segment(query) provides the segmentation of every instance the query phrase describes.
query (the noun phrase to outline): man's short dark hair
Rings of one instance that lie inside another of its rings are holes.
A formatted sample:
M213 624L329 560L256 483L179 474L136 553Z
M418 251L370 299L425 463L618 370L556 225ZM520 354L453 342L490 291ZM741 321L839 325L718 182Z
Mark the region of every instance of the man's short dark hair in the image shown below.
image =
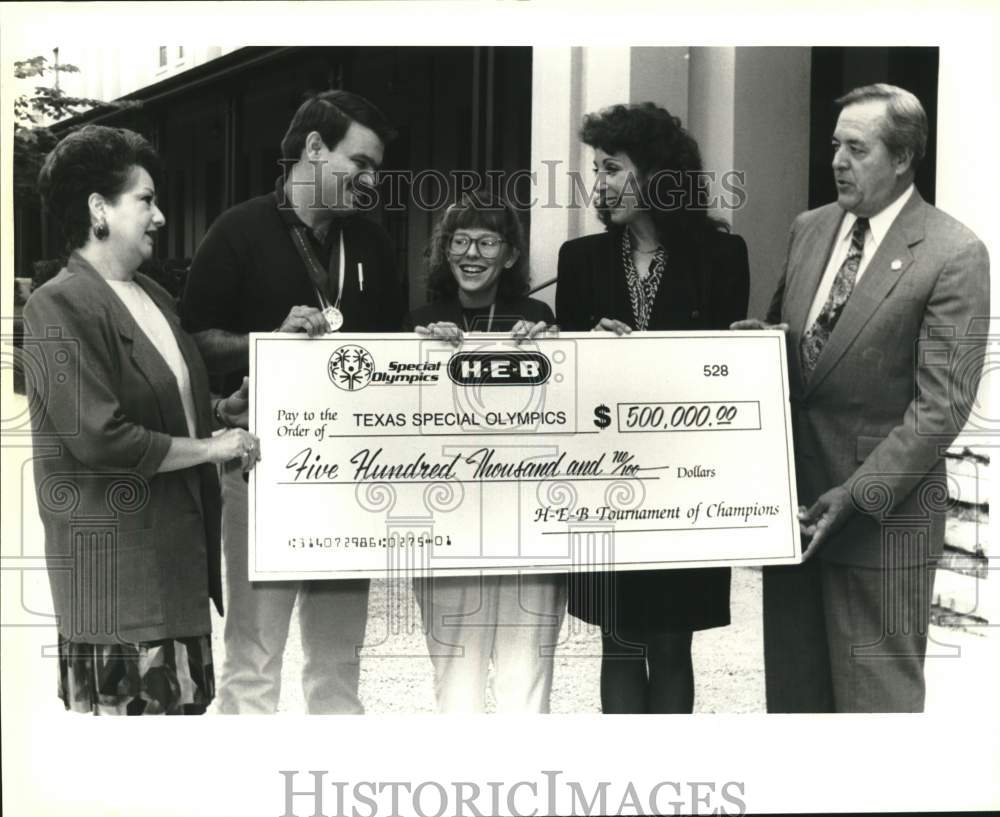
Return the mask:
M886 113L882 139L891 153L896 157L907 151L911 157L911 169L914 170L925 155L928 130L927 116L918 98L910 92L899 87L884 83L879 83L855 88L836 100L836 104L842 109L848 106L874 100L886 101Z
M49 215L61 229L69 252L85 245L92 227L88 200L91 193L97 193L110 202L115 202L128 186L134 167L143 167L158 187L162 175L160 159L151 144L139 134L129 130L95 125L88 125L63 138L48 155L39 173L38 184L43 203Z
M319 133L328 149L333 150L343 138L353 121L374 131L381 141L386 144L396 137L396 133L381 110L362 96L346 91L334 90L324 92L309 98L297 110L281 143L282 157L287 160L298 160L302 153L308 133L315 131Z

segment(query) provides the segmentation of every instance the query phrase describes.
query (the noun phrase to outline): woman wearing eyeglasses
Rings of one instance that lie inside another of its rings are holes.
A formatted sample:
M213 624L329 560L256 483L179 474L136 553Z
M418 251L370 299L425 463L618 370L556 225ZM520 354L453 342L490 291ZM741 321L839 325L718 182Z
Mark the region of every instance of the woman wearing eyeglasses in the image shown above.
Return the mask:
M524 234L518 215L510 205L486 191L465 194L459 202L449 208L432 236L428 266L428 291L431 303L408 315L407 330L415 330L419 335L439 337L458 342L465 331L501 332L510 331L519 336L536 336L556 323L548 304L523 294L528 290L529 275L524 259Z
M485 711L489 663L494 665L493 689L497 712L548 713L552 682L554 649L565 612L566 592L564 575L525 574L435 578L414 581L414 590L421 607L430 655L434 668L438 710L443 713L472 713ZM433 234L430 251L428 287L432 302L408 315L406 328L424 337L441 338L460 346L466 332L511 332L514 337L531 338L545 331L555 322L549 306L524 294L528 289L524 234L518 215L508 203L484 191L465 195L449 209Z

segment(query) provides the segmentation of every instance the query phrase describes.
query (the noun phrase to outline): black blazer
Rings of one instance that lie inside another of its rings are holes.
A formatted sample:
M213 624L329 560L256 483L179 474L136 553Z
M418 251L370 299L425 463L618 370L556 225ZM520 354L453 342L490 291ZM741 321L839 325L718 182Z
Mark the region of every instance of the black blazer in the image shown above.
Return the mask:
M569 576L569 613L604 628L621 628L631 633L672 632L699 630L729 624L730 570L726 567L657 571L628 571L612 574L610 594L607 574L579 572ZM671 251L655 300L648 330L726 330L732 322L746 316L749 287L749 269L746 243L739 237L718 231L710 234L702 246ZM589 331L605 316L635 326L621 254L621 229L615 228L605 233L586 236L563 243L559 253L556 301L558 325L565 331Z
M711 233L703 245L669 252L666 269L653 308L648 330L708 330L727 329L731 322L745 318L749 294L749 264L746 244L741 237L723 232ZM617 319L635 328L635 320L630 303L621 253L621 229L613 228L607 232L582 237L564 243L559 251L556 311L559 327L566 331L589 331L603 318Z

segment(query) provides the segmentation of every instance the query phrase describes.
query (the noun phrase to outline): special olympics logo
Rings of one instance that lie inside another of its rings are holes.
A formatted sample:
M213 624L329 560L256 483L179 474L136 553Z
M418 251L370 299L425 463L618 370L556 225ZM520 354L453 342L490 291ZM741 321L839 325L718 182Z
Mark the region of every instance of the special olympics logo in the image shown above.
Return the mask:
M375 366L374 360L370 353L362 347L355 345L345 345L336 349L328 363L328 374L332 382L340 389L351 391L360 390L367 386L371 381Z

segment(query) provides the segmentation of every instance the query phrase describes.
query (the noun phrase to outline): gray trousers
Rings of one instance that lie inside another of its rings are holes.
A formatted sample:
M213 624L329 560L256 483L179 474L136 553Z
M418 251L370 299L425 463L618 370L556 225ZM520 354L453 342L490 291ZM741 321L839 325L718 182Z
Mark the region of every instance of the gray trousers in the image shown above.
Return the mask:
M239 467L225 467L221 475L223 503L223 549L226 565L225 657L215 705L221 714L271 713L276 710L280 696L282 662L293 608L297 601L304 660L302 682L307 711L311 714L361 714L364 710L358 695L360 651L364 641L367 618L369 580L354 580L251 583L248 579L247 526L247 487Z
M802 565L763 568L763 591L765 672L768 712L793 713L850 712L858 713L923 712L925 695L924 672L934 568L929 563L916 567L885 569L847 566L814 558Z

